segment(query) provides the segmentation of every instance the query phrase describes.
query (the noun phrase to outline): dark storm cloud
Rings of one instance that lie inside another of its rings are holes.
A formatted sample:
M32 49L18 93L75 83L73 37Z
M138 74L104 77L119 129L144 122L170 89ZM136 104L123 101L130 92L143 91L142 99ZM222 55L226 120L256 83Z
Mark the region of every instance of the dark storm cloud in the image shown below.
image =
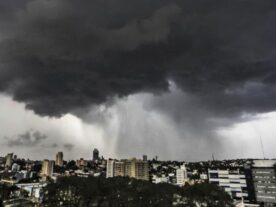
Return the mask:
M274 110L276 93L275 82L276 73L275 68L276 2L272 0L261 1L257 0L222 1L218 0L200 0L196 2L190 0L172 1L155 0L151 1L141 0L128 1L124 0L92 0L75 1L71 0L35 0L22 4L6 4L3 10L10 11L11 18L6 11L4 19L9 19L9 27L0 31L0 90L12 95L15 100L26 103L27 108L34 110L37 114L44 115L57 116L70 112L76 113L82 108L109 101L114 97L120 97L139 92L148 92L159 93L168 89L168 80L172 80L185 92L192 95L205 110L220 115L238 115L242 112L256 113Z
M47 136L43 134L42 135L39 131L35 131L29 130L31 131L28 131L23 134L21 134L14 138L10 137L5 137L7 140L7 145L10 147L32 147L37 146L43 142L43 140L47 139Z
M1 20L5 19L6 20L14 17L14 14L20 9L24 9L25 5L32 0L13 0L11 1L1 1L0 4L0 14Z

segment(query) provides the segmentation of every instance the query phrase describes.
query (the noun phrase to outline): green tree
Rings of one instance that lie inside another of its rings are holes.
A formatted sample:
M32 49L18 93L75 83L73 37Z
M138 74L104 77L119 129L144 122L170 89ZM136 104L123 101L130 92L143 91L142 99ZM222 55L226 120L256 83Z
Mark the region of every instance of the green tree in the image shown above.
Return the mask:
M155 184L145 181L138 180L126 177L118 177L105 179L101 177L97 178L93 177L86 178L74 177L63 177L58 179L56 183L50 183L45 189L44 203L50 206L82 207L98 206L103 207L107 206L112 207L122 206L139 207L149 206L164 207L171 206L175 200L175 195L178 195L184 202L182 206L192 207L199 203L205 204L209 207L230 207L232 202L230 197L221 189L216 186L206 183L193 185L182 188L169 184Z

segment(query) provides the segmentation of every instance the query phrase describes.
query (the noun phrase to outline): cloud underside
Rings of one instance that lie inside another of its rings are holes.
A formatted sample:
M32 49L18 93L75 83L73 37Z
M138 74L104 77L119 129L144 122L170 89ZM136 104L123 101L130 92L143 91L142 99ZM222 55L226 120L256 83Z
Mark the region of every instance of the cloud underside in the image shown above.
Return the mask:
M141 92L149 92L153 94L161 94L169 89L171 81L198 103L211 114L222 116L238 116L244 112L257 113L275 110L276 84L275 59L275 43L276 1L268 0L264 3L256 0L232 1L221 1L215 0L194 2L186 0L172 1L155 0L150 2L142 0L128 1L124 0L112 1L85 0L80 2L69 0L31 0L29 1L15 1L11 3L0 3L1 24L0 31L0 90L10 95L17 101L25 103L27 108L40 115L59 116L68 113L81 114L81 110L94 105L111 102L116 97L122 97Z

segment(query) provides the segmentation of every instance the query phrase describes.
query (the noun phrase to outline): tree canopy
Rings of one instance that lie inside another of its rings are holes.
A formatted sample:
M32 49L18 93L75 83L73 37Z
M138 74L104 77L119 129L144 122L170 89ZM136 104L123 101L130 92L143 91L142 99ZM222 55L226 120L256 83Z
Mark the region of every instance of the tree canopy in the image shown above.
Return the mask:
M224 207L232 206L232 201L229 195L218 187L207 183L199 184L182 188L169 184L155 184L145 181L138 180L126 177L119 177L106 179L101 177L99 178L91 177L87 178L73 177L62 177L55 183L51 183L45 187L44 205L53 206L80 207L101 206L99 207L109 206L123 206L136 207L155 206L157 207L176 206L192 207L196 206L219 207L225 206Z

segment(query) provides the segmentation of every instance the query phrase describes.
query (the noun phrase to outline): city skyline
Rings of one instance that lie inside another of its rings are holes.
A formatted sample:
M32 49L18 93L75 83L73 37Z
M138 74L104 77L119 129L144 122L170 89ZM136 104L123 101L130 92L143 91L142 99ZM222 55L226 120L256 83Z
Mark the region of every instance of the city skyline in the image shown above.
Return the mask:
M15 151L20 157L44 159L62 151L66 159L81 158L91 158L93 148L97 148L106 157L139 157L145 154L150 158L157 156L163 160L180 160L195 161L211 159L213 154L217 159L246 158L275 158L276 130L275 40L276 30L274 26L276 5L274 0L266 0L265 4L259 0L225 1L215 0L207 1L201 0L196 4L191 0L154 1L136 0L131 2L123 0L105 2L85 0L79 2L71 0L16 0L0 2L0 150L4 155ZM265 150L263 155L261 144Z

